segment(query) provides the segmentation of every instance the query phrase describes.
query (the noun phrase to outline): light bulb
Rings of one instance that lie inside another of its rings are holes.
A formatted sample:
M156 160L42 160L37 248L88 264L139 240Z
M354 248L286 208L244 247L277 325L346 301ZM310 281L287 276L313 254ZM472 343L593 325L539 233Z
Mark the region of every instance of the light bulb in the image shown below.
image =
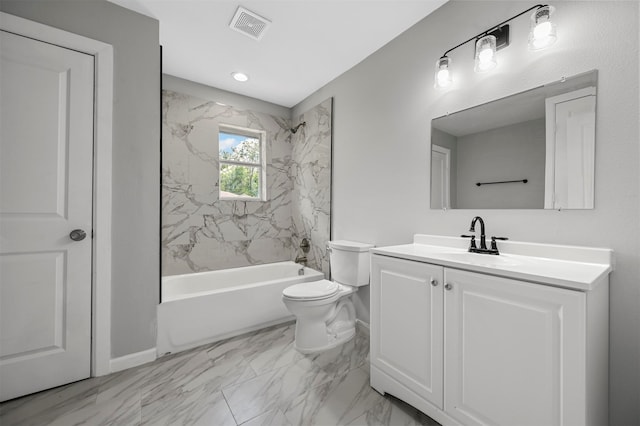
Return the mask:
M452 74L450 69L451 59L445 56L439 59L436 63L435 79L434 86L436 88L446 88L452 84Z
M230 75L237 81L241 82L245 82L249 80L249 79L248 75L241 72L234 72Z
M497 65L496 54L496 37L492 35L487 35L477 40L476 45L475 62L475 66L474 68L475 72L484 72L493 69Z
M490 48L485 48L479 53L478 58L482 65L490 62L493 60L493 52Z
M529 36L529 50L539 50L550 46L555 43L557 38L556 33L556 27L550 19L551 14L556 10L551 6L544 6L537 9L531 16L531 28Z
M536 39L541 39L547 37L551 34L552 30L552 26L551 22L547 21L543 22L542 22L535 26L533 31L535 40Z
M448 86L451 83L450 78L450 72L447 68L442 70L438 71L437 77L438 83L439 86L444 87Z

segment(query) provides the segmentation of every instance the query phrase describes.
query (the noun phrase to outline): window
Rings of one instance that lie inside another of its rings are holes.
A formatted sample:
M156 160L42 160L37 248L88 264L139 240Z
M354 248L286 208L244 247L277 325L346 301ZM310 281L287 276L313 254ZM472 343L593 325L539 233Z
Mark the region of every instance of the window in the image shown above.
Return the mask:
M265 132L256 130L226 125L219 125L219 161L220 165L219 176L219 198L230 200L238 199L261 200L266 200L264 188L265 176L264 157L263 152L265 136Z

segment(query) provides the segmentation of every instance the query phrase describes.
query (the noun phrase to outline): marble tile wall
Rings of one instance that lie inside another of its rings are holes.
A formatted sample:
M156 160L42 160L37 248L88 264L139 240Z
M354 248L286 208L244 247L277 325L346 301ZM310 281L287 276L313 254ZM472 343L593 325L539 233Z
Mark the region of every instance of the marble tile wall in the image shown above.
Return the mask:
M311 245L307 258L309 267L322 272L329 278L329 259L325 249L330 237L331 191L332 107L332 99L330 98L310 110L299 116L293 125L304 122L307 124L300 128L292 137L293 150L292 154L291 175L293 183L292 196L292 214L294 231L292 237L292 242L294 246L294 256L301 254L299 247L301 240L306 237Z
M290 260L292 231L291 202L292 183L290 173L292 148L289 119L247 110L243 110L171 91L164 90L163 95L162 243L162 260L163 276ZM218 148L217 137L219 124L228 124L266 131L266 173L267 201L241 201L219 200L218 189Z
M298 118L308 123L294 135L290 131L291 121L287 118L241 109L164 89L162 95L163 107L162 228L162 276L222 269L295 259L301 253L299 245L302 238L307 237L311 242L311 250L307 256L311 267L324 272L328 277L328 263L324 248L329 237L331 140L331 98ZM267 201L242 201L218 200L218 124L227 124L266 131L266 172Z

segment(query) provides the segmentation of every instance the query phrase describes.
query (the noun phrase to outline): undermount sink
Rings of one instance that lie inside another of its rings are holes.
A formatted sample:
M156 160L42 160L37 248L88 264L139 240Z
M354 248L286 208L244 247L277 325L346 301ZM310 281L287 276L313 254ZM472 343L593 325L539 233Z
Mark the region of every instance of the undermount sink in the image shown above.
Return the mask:
M482 254L467 252L446 252L444 253L438 253L437 257L441 258L443 260L447 260L475 265L491 267L508 266L517 265L521 263L512 258L508 258L503 255L496 255Z

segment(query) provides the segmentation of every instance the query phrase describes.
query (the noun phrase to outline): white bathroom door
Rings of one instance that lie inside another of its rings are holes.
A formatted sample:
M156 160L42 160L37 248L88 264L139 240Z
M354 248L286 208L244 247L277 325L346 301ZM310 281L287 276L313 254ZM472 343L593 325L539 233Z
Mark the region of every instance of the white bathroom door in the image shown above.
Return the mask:
M92 197L94 57L81 53L3 31L0 35L1 54L0 75L0 387L0 400L6 400L89 377L91 348Z
M431 175L432 182L431 183L431 209L448 209L450 205L450 150L436 145L433 145L431 153L431 166L432 170Z
M546 153L546 169L545 208L564 209L590 209L594 207L595 116L596 100L595 87L589 87L546 99L546 126L547 130Z
M556 121L558 128L556 135L556 168L561 167L565 172L560 174L556 169L556 179L555 183L556 203L561 203L562 207L573 209L593 208L595 133L595 96L591 95L565 102L556 105Z

